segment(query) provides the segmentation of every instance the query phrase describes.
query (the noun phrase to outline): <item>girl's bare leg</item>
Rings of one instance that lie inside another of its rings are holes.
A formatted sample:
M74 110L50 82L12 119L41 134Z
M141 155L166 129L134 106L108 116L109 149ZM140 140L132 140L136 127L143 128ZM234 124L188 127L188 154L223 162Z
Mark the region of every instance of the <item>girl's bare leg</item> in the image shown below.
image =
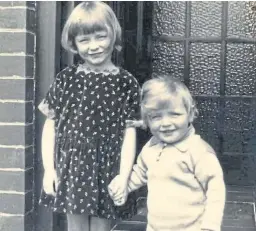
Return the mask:
M109 220L101 218L95 217L91 217L90 220L90 231L110 231L112 227L111 226L111 222L112 224L111 220Z
M89 216L88 216L84 214L67 214L68 231L90 231L89 226Z

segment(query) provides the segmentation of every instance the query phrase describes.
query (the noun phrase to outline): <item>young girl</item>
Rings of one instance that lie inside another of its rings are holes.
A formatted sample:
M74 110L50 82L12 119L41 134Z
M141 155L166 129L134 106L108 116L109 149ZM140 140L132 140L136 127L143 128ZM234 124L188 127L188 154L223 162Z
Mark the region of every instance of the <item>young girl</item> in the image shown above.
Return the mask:
M116 207L108 194L107 185L119 173L122 179L119 190L125 194L127 184L135 156L136 133L134 128L129 128L124 121L136 119L139 111L140 89L137 80L127 71L114 65L111 60L111 56L114 49L121 50L121 29L115 14L109 6L102 2L83 2L75 8L66 22L62 35L62 44L65 49L79 55L84 62L80 64L68 67L58 73L45 98L40 105L39 108L47 117L43 130L42 143L42 152L44 169L43 190L40 201L42 205L53 208L53 211L67 214L68 231L110 231L111 219L128 218L135 214L135 200L131 196L123 207Z
M197 114L197 109L190 93L184 84L169 77L170 78L159 78L150 80L144 83L142 90L142 99L141 108L143 121L150 129L153 136L143 148L133 169L128 185L128 191L134 191L143 185L147 184L148 188L147 206L148 208L148 222L147 231L198 231L202 230L215 231L220 231L225 202L225 188L222 169L213 149L200 136L195 134L195 130L192 123ZM111 195L117 204L121 205L126 200L126 196L115 187L122 182L117 176L108 187Z

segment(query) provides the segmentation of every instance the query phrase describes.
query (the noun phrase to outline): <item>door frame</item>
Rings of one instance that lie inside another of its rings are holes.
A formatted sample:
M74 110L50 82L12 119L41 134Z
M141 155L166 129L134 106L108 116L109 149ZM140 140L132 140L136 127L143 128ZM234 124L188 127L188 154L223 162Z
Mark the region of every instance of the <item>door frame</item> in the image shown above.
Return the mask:
M38 205L39 198L42 186L43 169L41 153L41 135L45 118L39 110L37 110L37 106L44 97L48 89L60 67L60 63L56 54L60 52L59 40L60 34L60 19L60 3L55 1L46 2L42 1L36 3L37 16L36 21L37 26L36 37L36 83L35 96L36 100L35 105L35 112L36 140L35 173L35 231L53 230L54 224L53 213L43 207Z

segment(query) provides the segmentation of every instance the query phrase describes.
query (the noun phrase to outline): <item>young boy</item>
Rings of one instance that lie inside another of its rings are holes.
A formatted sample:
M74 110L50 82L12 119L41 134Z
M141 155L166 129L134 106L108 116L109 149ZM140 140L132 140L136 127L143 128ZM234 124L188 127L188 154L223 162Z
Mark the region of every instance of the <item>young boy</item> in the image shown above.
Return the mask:
M220 231L225 203L225 187L222 169L214 151L200 136L195 134L195 130L192 123L198 112L189 90L182 82L166 77L152 79L144 83L142 90L141 112L143 121L150 129L153 136L143 148L132 171L129 182L127 191L128 193L137 189L146 184L148 187L147 203L148 211L147 221L148 219L147 231L198 231L203 230ZM118 176L109 184L109 192L116 205L122 205L126 200L127 195L118 192L118 185L121 180Z

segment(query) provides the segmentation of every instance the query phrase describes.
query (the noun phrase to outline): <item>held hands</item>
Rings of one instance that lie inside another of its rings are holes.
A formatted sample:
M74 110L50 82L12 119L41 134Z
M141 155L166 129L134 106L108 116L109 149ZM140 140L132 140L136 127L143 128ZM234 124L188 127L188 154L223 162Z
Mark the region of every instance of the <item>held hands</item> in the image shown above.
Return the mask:
M56 195L56 191L58 186L58 181L57 177L56 170L45 170L44 176L43 179L43 188L46 194L48 194L54 196Z
M144 120L126 120L126 125L127 127L131 127L140 128L145 130L146 128L146 126L144 122L142 121Z
M108 191L110 195L110 196L114 202L114 203L116 206L120 206L124 205L127 199L128 195L127 180L126 180L119 175L117 175L111 182L108 187Z

